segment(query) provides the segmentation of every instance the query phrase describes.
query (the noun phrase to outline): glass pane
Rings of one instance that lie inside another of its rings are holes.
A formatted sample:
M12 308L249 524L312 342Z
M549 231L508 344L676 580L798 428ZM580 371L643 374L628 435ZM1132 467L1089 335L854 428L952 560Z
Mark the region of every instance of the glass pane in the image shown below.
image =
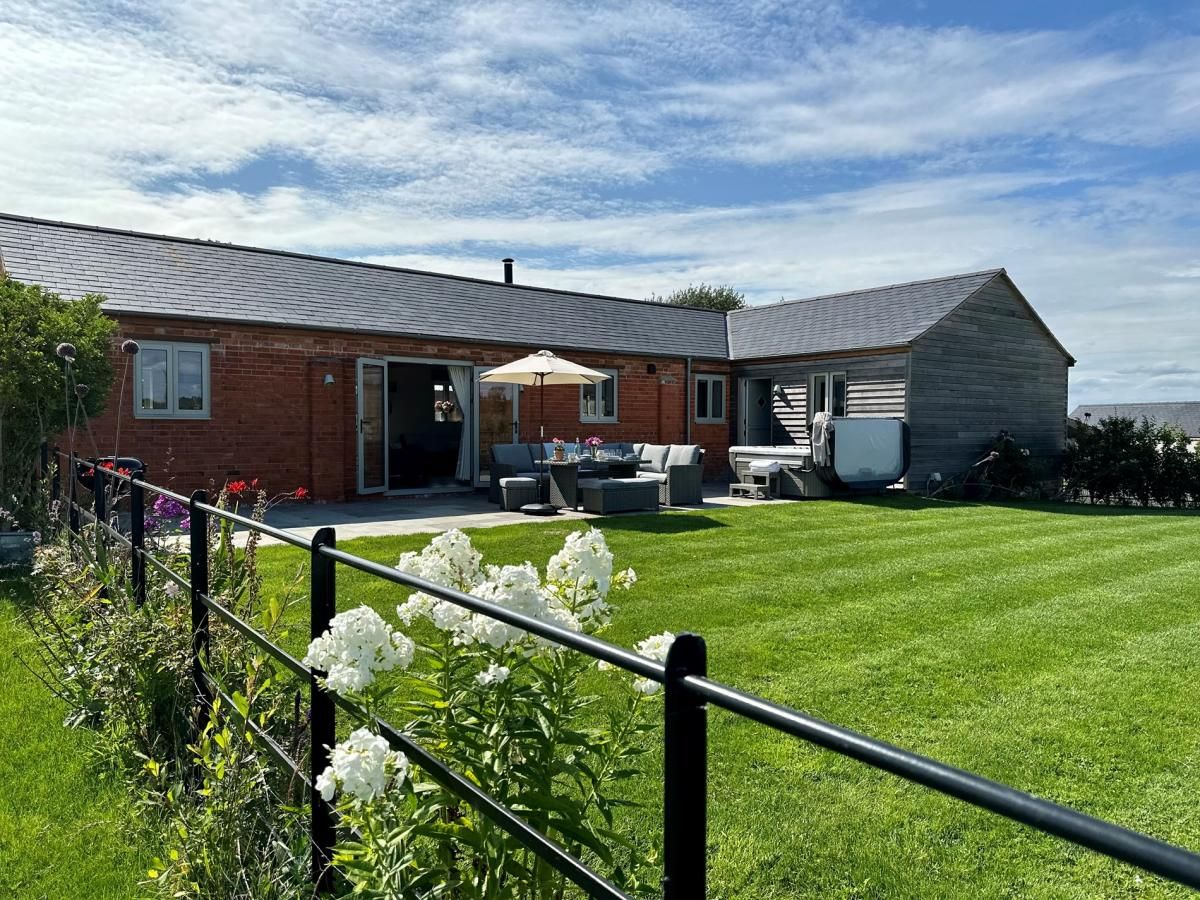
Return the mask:
M810 421L816 413L828 411L828 398L827 391L826 376L822 375L818 375L813 377L813 395L810 399L809 408L809 417Z
M714 379L711 382L710 394L711 392L711 417L715 419L723 418L724 414L724 399L723 394L724 382L719 379Z
M596 418L596 402L598 387L595 385L589 384L581 386L581 418Z
M833 378L833 386L831 410L833 415L841 417L846 415L846 377L843 375L835 375Z
M509 385L480 382L478 411L479 441L478 455L481 480L487 481L490 476L490 453L492 445L513 443L513 386Z
M601 383L599 386L601 390L603 402L602 411L602 416L608 418L614 418L616 414L616 409L615 394L616 386L614 377Z
M364 489L386 487L385 478L385 422L386 414L385 367L378 365L363 365L362 370L361 393L362 399L362 413L360 437L362 457L362 483Z
M138 356L141 375L141 410L168 410L167 373L168 350L156 348L143 348Z
M176 350L177 380L177 398L178 410L204 410L203 370L203 353L199 350Z
M709 405L708 401L709 395L709 382L705 379L698 379L696 385L696 414L697 418L702 419L709 417Z

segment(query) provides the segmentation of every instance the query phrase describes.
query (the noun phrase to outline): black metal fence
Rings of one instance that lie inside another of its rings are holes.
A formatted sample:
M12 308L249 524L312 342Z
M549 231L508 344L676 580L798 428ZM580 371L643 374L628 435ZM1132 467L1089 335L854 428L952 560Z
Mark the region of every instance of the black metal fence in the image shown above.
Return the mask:
M69 528L79 532L82 519L93 519L105 538L129 547L132 588L137 602L144 602L148 572L152 569L191 593L192 673L200 717L218 695L230 710L237 707L206 671L210 644L209 615L218 617L308 684L311 715L311 748L308 772L252 720L245 721L276 762L303 780L311 799L312 878L320 890L330 887L336 822L332 808L311 787L330 760L327 747L334 745L336 706L363 720L368 714L353 702L323 689L316 672L233 614L208 594L208 517L216 517L308 551L311 559L310 619L313 638L323 634L336 612L337 566L342 565L458 605L664 685L664 900L697 900L706 896L707 842L707 706L712 705L991 812L1196 889L1200 889L1200 855L733 688L707 677L706 646L700 635L680 634L663 665L613 644L509 611L492 603L339 550L334 529L322 528L311 540L211 505L203 489L187 497L134 476L95 467L92 510L84 510L75 498L76 460L70 459ZM630 900L627 894L387 722L373 716L375 729L441 786L482 813L592 897ZM186 504L190 513L190 579L182 578L147 550L143 522L147 491ZM107 480L128 486L131 519L128 537L110 525L105 506ZM53 496L60 499L61 485L56 466Z

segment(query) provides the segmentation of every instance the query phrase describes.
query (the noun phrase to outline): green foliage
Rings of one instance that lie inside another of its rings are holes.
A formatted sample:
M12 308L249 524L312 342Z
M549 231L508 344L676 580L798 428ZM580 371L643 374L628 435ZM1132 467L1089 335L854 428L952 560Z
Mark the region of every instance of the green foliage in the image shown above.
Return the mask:
M729 285L712 285L701 283L672 291L664 297L653 293L647 300L675 305L699 307L724 312L745 308L747 304L744 294Z
M93 294L72 302L40 287L5 278L0 280L0 503L14 512L19 522L30 524L38 515L33 498L33 475L41 443L67 430L69 414L80 404L83 413L91 417L102 409L113 378L107 352L115 323L101 312L103 297ZM64 385L64 361L56 356L56 347L63 342L72 343L77 350L68 385ZM74 393L75 384L87 385L87 394L80 400Z
M36 642L27 663L69 708L65 725L93 729L103 768L123 783L142 811L142 825L160 847L144 883L165 897L250 900L305 897L308 866L301 786L272 767L248 721L264 731L296 759L304 758L306 723L301 719L297 690L274 660L215 616L210 623L212 653L206 670L235 699L232 711L217 703L203 729L198 727L191 663L191 619L186 594L171 580L154 580L140 609L133 600L127 551L118 544L95 539L89 527L78 537L61 528L58 540L40 548L33 578L34 598L22 612ZM213 524L208 533L211 597L272 640L286 640L288 611L296 601L299 576L266 594L256 571L257 540L237 548L230 527ZM188 572L179 542L168 535L150 549L174 572ZM260 491L249 515L261 519L269 503ZM222 489L213 504L236 509L237 499Z
M1200 504L1200 456L1189 448L1187 437L1174 426L1157 424L1146 419L1138 422L1126 417L1109 417L1094 425L1077 422L1070 422L1067 451L1064 464L1065 491L1074 500L1086 499L1092 503L1152 505L1182 507Z

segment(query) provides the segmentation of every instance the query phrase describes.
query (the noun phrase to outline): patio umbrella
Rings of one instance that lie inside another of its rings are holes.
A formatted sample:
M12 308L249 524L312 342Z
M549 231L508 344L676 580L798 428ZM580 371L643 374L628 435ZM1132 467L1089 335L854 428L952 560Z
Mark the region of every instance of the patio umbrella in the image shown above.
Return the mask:
M559 357L549 350L541 350L525 357L493 369L480 376L480 381L511 384L544 386L558 384L582 384L597 383L607 380L610 376ZM544 460L544 391L539 391L539 428L539 458ZM554 514L554 508L548 504L529 504L521 509L527 513Z

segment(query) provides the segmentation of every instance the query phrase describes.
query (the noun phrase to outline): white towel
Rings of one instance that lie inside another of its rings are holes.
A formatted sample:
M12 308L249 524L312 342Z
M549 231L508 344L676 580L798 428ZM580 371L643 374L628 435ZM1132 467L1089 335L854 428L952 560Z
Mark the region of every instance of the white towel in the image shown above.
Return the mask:
M829 448L829 438L833 431L832 414L825 412L819 412L813 416L811 431L812 454L814 464L818 466L825 466L831 463Z

